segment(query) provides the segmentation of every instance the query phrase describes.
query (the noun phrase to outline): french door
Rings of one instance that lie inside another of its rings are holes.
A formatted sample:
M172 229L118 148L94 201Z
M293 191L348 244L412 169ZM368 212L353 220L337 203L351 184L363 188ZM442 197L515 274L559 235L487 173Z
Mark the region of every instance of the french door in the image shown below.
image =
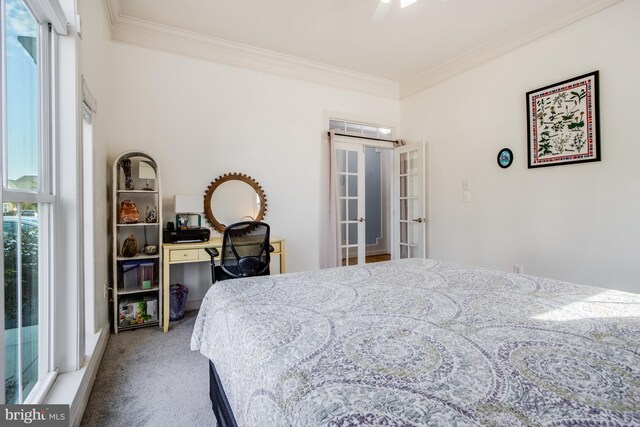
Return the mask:
M394 187L390 195L392 203L391 252L392 259L426 257L426 216L425 151L424 144L412 144L398 147L382 146L375 140L371 143L394 151L393 179ZM357 265L366 263L366 254L365 175L365 144L347 137L336 139L336 159L338 186L338 204L339 242L342 265Z
M409 258L426 258L426 234L427 230L425 168L426 164L424 143L417 143L398 147L394 149L395 203L395 230L394 259Z
M338 200L340 236L340 246L342 265L365 264L365 243L366 239L365 222L365 163L364 148L362 144L343 142L336 142L336 155L338 186Z

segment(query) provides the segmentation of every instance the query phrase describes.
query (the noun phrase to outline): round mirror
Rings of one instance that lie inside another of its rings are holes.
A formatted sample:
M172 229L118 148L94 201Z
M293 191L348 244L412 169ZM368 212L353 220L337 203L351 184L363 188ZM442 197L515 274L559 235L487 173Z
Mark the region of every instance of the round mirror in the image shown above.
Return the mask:
M218 232L223 233L227 225L242 221L250 220L261 221L264 217L267 205L265 193L257 182L247 175L236 173L231 173L220 176L209 185L205 193L204 206L207 219Z

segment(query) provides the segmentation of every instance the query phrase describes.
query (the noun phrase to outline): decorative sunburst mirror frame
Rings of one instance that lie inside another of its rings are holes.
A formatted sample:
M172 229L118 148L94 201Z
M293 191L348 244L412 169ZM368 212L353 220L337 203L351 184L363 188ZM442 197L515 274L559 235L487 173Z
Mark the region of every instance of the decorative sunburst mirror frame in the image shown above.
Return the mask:
M266 195L260 184L248 175L239 173L227 173L220 176L210 183L205 192L204 199L204 211L207 219L216 231L223 233L226 228L226 224L221 223L219 219L214 214L212 204L213 193L223 184L226 182L237 180L248 184L255 192L260 201L260 207L256 216L253 220L258 221L262 221L263 220L267 210L267 200Z

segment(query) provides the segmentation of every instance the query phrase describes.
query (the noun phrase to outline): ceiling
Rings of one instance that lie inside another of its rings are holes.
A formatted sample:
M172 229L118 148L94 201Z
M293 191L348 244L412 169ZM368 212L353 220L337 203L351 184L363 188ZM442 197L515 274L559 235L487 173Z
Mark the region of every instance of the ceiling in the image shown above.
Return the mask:
M118 5L118 17L148 24L155 24L226 42L235 43L399 83L403 83L459 62L468 62L471 57L488 59L614 4L620 0L421 0L401 10L399 0L395 0L382 22L373 22L372 17L380 0L107 0Z

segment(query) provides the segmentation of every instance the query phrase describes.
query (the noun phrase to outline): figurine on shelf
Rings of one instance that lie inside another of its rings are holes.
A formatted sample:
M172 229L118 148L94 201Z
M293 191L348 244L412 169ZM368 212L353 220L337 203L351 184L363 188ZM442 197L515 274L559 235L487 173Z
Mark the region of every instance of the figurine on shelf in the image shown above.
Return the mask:
M140 221L140 214L135 204L132 200L126 199L121 202L119 213L119 217L122 222L128 224L132 223L136 223Z
M120 162L120 166L122 167L124 173L125 179L125 189L128 190L132 190L134 189L133 182L131 164L131 160L129 159L125 159Z
M148 223L156 223L157 221L157 209L154 205L151 209L148 205L146 209L145 222Z

